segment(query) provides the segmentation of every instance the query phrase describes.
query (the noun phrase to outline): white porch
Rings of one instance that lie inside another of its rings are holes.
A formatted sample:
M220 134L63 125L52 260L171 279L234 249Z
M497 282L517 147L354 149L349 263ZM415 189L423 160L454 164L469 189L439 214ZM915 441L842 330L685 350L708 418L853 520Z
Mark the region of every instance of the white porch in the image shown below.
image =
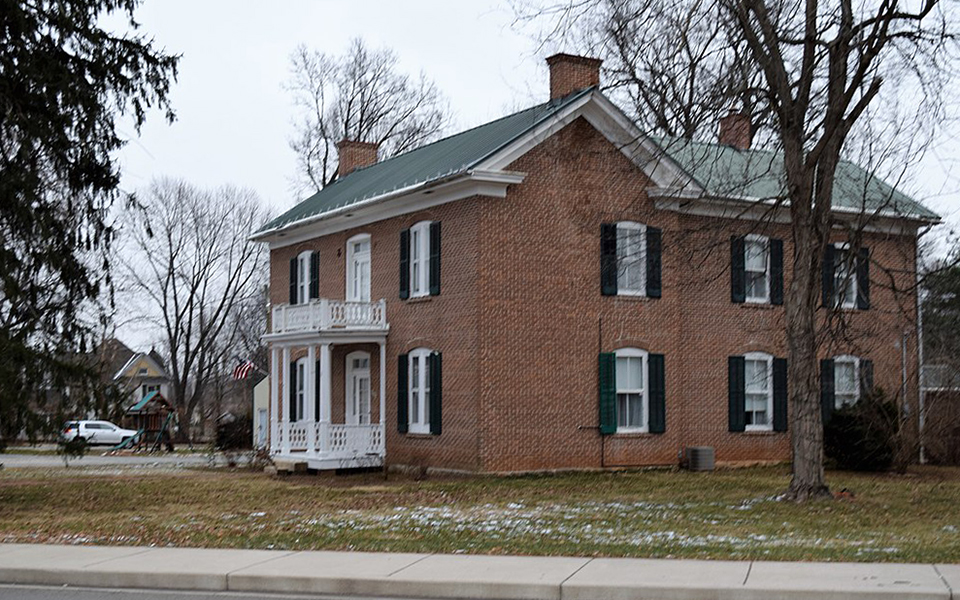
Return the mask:
M387 325L385 302L348 302L321 299L300 305L281 305L273 307L271 331L264 338L270 346L271 363L270 416L270 453L276 459L307 463L308 468L315 470L376 467L383 465L385 453L384 435ZM344 364L334 364L334 348L344 345L365 345L371 351L359 350L339 358ZM332 396L334 372L344 376L343 395ZM377 398L374 403L372 369L376 361L378 368ZM360 371L354 372L346 362L357 361ZM292 363L293 356L301 356L297 363Z

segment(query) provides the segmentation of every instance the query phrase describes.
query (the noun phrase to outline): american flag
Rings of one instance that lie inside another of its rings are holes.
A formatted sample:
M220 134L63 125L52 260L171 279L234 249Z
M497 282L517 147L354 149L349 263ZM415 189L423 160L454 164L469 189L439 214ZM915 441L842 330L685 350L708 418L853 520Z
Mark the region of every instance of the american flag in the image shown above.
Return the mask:
M245 360L238 363L233 372L233 378L236 380L241 380L247 378L251 371L252 371L256 368L253 362L249 360Z

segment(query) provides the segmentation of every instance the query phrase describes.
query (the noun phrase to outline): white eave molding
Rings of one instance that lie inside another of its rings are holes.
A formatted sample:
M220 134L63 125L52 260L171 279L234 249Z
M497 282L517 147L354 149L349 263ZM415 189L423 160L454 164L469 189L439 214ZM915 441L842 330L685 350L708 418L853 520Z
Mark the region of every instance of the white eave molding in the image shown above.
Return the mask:
M374 222L410 213L471 196L506 197L507 186L521 183L527 174L511 171L482 169L478 168L446 178L420 183L386 193L250 236L252 241L268 242L272 249L296 244L313 238L367 225Z

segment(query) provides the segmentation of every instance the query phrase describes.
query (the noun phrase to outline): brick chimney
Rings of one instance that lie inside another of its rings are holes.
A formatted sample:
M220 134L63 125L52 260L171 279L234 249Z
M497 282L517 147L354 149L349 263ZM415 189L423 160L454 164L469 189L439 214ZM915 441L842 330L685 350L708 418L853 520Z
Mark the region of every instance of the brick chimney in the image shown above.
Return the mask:
M377 163L378 153L378 144L374 143L356 141L345 139L340 141L337 145L339 155L338 178L344 177L356 169Z
M546 59L550 73L550 100L561 98L575 91L600 84L600 67L603 60L560 53L551 56Z
M739 113L731 113L719 120L719 131L718 142L722 145L727 145L742 150L749 150L752 140L752 126L749 116Z

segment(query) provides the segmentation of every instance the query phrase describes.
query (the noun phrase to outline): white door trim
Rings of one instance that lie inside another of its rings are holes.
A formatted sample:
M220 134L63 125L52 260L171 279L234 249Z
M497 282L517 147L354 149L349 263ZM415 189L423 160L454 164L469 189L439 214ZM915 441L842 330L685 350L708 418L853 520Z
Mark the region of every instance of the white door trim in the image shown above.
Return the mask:
M365 351L356 351L348 354L345 358L345 386L344 390L345 414L345 424L360 425L362 420L364 424L371 424L371 394L370 353ZM357 389L357 379L366 379L366 386L367 404L365 413L361 414ZM366 359L366 368L355 368L353 362L358 359Z

